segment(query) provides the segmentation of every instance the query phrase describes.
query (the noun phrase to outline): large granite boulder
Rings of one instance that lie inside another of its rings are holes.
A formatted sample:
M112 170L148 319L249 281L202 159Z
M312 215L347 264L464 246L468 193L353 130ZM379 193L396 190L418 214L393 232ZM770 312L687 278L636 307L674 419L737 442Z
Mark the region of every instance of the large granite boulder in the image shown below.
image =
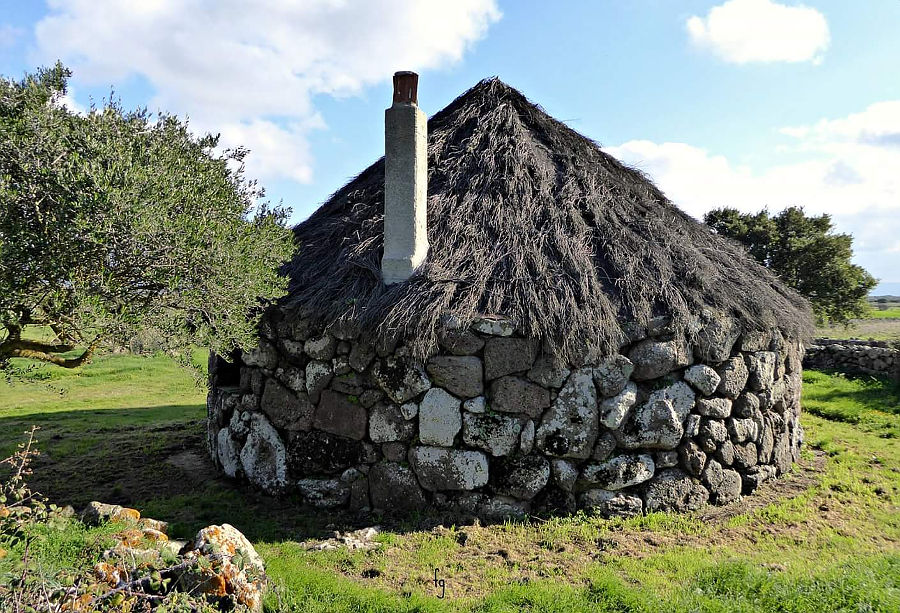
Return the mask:
M677 340L662 341L647 339L636 344L629 353L628 357L634 365L632 378L637 381L656 379L678 368L689 365L691 361L688 351L683 341Z
M287 454L284 446L276 430L262 414L257 413L252 415L249 434L240 455L242 469L247 478L256 486L268 493L277 493L283 490L287 484Z
M580 497L580 503L582 507L603 517L632 517L642 514L643 502L639 497L621 492L601 489L591 489L582 493Z
M580 483L585 486L591 486L613 491L642 483L652 478L655 471L655 464L653 458L648 454L623 454L600 463L589 464L581 471Z
M299 480L297 484L298 491L306 503L317 508L334 508L343 506L350 500L350 486L339 479L320 479L308 478Z
M438 386L461 398L469 398L481 395L484 391L481 359L474 356L434 356L427 362L426 369L434 385Z
M434 387L430 389L419 405L419 437L422 443L449 447L453 445L454 439L462 426L460 406L461 401L441 388Z
M463 440L466 445L479 448L489 452L493 456L505 456L511 454L518 448L523 425L519 419L497 414L477 414L466 412L463 417Z
M499 459L492 462L491 481L496 492L502 494L525 500L530 500L542 489L547 485L551 474L550 463L545 457L538 455L530 455L522 457Z
M721 380L721 378L714 368L703 364L697 364L686 369L684 373L684 380L691 384L697 391L706 396L712 395L716 390Z
M628 412L637 400L637 388L636 384L632 382L628 382L616 395L605 398L599 403L599 413L600 423L607 428L614 430L618 428L625 418Z
M217 457L224 473L228 476L234 478L241 472L240 454L241 448L238 443L232 435L230 429L226 427L219 430L217 437Z
M736 398L745 389L749 375L749 372L745 361L743 357L739 355L726 360L723 364L718 367L717 372L721 380L717 389L718 393L731 398Z
M527 374L527 378L532 381L543 387L560 388L571 373L569 369L548 356L542 356L537 359L532 368Z
M404 356L389 356L376 361L372 369L372 376L382 390L397 404L402 404L431 388L431 381L421 366Z
M355 397L325 389L322 394L313 419L313 425L320 430L355 440L360 440L365 437L367 429L367 412L359 403Z
M634 371L634 365L627 357L617 354L604 360L597 366L593 370L593 376L598 392L601 397L607 397L614 396L621 393L628 383L631 375Z
M446 490L473 490L488 483L488 459L482 452L423 446L412 447L410 454L410 462L423 488L431 491Z
M533 418L539 417L545 408L550 407L551 399L549 390L530 382L515 376L504 376L491 382L488 397L490 406L492 410L508 413L524 414Z
M538 346L531 340L519 338L505 338L499 337L489 339L486 343L484 349L484 377L489 381L510 374L529 371L534 363Z
M384 443L402 441L409 441L415 434L415 423L407 419L400 407L395 404L381 402L372 407L369 413L369 437L373 443Z
M697 358L706 362L715 363L721 362L729 358L733 347L740 336L741 330L738 322L731 318L720 314L704 313L704 323L697 335L694 347L694 353Z
M413 511L423 509L426 505L426 501L415 475L409 467L396 462L380 462L371 467L368 478L370 499L374 508L387 511Z
M670 468L662 471L644 487L644 498L647 511L690 511L698 509L709 501L709 491L696 480L677 468Z
M591 369L579 369L572 373L550 409L545 412L536 433L536 443L539 449L552 456L587 459L590 455L597 437L599 424L596 389L593 380Z

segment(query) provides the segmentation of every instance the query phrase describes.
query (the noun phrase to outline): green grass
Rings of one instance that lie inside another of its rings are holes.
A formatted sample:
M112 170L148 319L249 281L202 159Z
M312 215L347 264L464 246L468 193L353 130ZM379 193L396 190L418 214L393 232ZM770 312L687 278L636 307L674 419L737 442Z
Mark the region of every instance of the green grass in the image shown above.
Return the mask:
M785 611L900 611L900 403L897 389L884 379L850 378L812 371L804 373L804 422L807 444L802 465L779 481L779 490L765 490L744 500L746 504L723 518L656 513L626 520L606 520L586 515L484 526L434 526L413 520L394 522L382 517L381 549L370 551L307 551L306 546L334 527L360 527L349 518L300 508L295 500L274 500L216 475L204 458L205 397L190 375L164 357L106 356L75 372L41 367L27 383L0 387L0 449L9 452L30 423L39 423L42 455L32 481L57 504L82 504L91 498L135 506L146 515L171 521L173 536L184 538L209 523L232 523L250 537L265 560L275 587L266 600L267 611L471 611L476 612L541 611ZM96 553L105 533L73 522L60 533L46 533L36 555L55 568ZM446 582L447 598L440 599L433 581L435 568ZM172 465L171 458L187 454L200 464Z
M805 371L803 377L804 384L803 397L803 404L806 411L833 420L849 423L886 437L900 438L900 386L884 377L863 376L855 377L847 376L837 373L828 374L815 371Z
M43 416L52 413L107 409L120 409L155 407L195 407L205 402L205 392L186 371L167 356L104 355L99 357L89 364L78 369L64 369L48 365L40 365L28 374L28 382L16 382L10 385L0 385L0 418L12 417ZM155 415L147 414L147 420L155 420ZM26 360L12 360L24 364Z
M884 309L872 308L866 318L867 319L900 319L900 307L892 307Z

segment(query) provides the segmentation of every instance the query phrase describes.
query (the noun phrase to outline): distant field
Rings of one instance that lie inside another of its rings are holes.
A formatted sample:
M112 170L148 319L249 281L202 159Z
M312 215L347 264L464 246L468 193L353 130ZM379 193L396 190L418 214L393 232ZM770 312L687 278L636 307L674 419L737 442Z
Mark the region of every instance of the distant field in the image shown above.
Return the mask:
M817 328L816 335L824 338L847 339L851 338L864 339L870 339L878 341L895 341L900 342L900 302L890 302L884 303L869 302L872 307L865 319L854 319L846 326L826 326Z
M816 328L816 336L825 338L846 339L852 338L863 339L871 339L879 341L900 341L900 319L873 318L862 320L852 320L848 326L829 326Z
M900 319L900 306L893 306L883 309L876 306L872 310L869 316L870 319Z

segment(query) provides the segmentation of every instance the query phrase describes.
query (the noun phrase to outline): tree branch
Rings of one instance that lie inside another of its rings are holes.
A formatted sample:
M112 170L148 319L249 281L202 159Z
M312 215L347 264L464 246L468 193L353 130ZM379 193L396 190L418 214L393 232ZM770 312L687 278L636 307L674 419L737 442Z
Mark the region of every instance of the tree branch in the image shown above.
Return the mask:
M16 357L32 359L49 363L66 368L76 368L90 361L96 348L96 343L90 346L80 355L74 358L63 358L48 352L30 349L24 349L14 345L8 349L3 350L3 354L7 357Z
M74 350L76 348L76 344L64 343L55 344L23 339L18 341L14 344L14 348L21 349L25 349L35 351L51 353L62 353Z

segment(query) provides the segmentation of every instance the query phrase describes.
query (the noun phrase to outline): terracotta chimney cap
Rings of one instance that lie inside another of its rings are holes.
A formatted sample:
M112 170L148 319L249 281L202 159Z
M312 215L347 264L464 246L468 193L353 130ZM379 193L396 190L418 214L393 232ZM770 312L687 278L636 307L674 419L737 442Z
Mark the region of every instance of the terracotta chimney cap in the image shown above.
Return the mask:
M393 103L410 104L417 104L417 96L418 74L410 71L399 71L394 74L393 79L393 84L394 88L393 95Z

